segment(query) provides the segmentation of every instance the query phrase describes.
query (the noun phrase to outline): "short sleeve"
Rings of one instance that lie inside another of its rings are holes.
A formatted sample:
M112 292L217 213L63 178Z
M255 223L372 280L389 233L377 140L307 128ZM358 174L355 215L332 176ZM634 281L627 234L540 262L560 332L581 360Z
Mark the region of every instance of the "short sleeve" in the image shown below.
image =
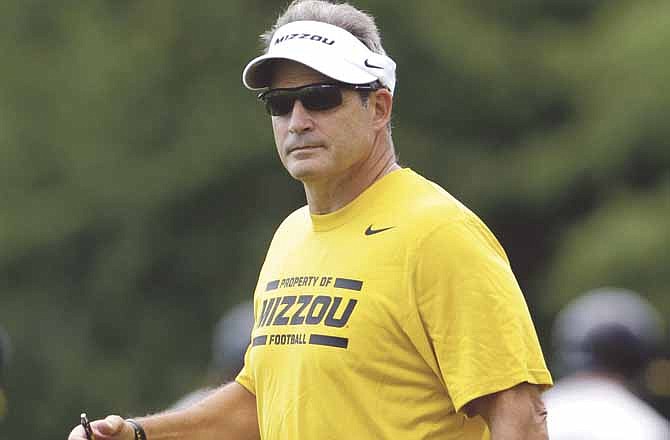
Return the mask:
M523 382L548 385L552 383L526 303L503 250L493 235L475 215L438 227L417 246L415 273L413 277L415 299L422 322L431 344L443 379L456 411L475 398L506 389Z
M256 393L256 386L253 373L253 369L251 365L251 351L253 345L251 341L253 335L250 333L250 342L246 350L244 358L244 364L242 368L234 380L241 385L251 393L255 395ZM256 302L254 300L254 323L256 322L257 314Z
M252 372L252 369L250 365L250 356L251 346L250 344L246 351L244 359L244 365L238 375L236 376L235 381L237 382L250 392L255 395L256 394L255 387L255 383Z

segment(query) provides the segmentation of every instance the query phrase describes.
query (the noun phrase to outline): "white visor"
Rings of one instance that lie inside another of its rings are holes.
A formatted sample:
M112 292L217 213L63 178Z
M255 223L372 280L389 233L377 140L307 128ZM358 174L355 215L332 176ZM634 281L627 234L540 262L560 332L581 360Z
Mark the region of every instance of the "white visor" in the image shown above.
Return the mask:
M395 88L395 62L387 56L372 52L357 38L340 27L317 21L296 21L282 26L274 34L267 53L252 60L245 67L242 78L244 85L250 90L261 90L269 87L272 79L268 61L281 59L292 60L305 65L337 81L352 84L368 84L377 80L393 93Z

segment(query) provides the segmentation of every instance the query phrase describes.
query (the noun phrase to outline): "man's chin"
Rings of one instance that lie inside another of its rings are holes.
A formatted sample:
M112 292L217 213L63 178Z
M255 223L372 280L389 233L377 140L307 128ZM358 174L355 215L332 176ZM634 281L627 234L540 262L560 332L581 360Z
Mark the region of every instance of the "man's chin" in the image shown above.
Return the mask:
M318 164L310 163L306 163L309 161L299 161L302 163L297 163L289 164L287 170L292 177L297 180L304 182L321 178L325 175L324 170L319 167Z

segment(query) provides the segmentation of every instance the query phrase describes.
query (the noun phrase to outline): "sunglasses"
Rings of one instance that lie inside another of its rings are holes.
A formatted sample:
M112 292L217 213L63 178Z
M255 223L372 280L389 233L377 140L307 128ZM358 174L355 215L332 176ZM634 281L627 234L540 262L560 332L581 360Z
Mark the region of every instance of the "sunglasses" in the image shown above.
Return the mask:
M264 102L267 112L272 116L282 116L290 113L293 109L296 100L299 100L306 109L312 111L323 111L335 108L342 104L343 99L342 94L342 89L346 89L358 91L374 91L382 88L378 83L374 83L367 85L358 85L339 83L319 83L293 88L277 88L259 94L258 99Z

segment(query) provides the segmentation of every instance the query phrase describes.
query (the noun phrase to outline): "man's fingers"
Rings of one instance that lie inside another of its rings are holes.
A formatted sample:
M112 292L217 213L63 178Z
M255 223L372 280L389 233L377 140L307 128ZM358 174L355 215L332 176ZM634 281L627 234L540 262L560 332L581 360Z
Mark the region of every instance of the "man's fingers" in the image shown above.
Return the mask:
M110 415L104 419L91 422L91 426L96 440L118 440L126 438L132 438L131 434L132 430L126 426L125 420L121 417L117 415ZM87 440L86 434L82 426L78 424L71 432L67 440Z
M86 440L86 436L83 428L81 425L77 425L71 432L68 437L68 440Z
M93 428L97 431L104 436L112 437L120 433L123 429L125 425L125 422L123 418L117 415L111 415L103 419L92 423Z

